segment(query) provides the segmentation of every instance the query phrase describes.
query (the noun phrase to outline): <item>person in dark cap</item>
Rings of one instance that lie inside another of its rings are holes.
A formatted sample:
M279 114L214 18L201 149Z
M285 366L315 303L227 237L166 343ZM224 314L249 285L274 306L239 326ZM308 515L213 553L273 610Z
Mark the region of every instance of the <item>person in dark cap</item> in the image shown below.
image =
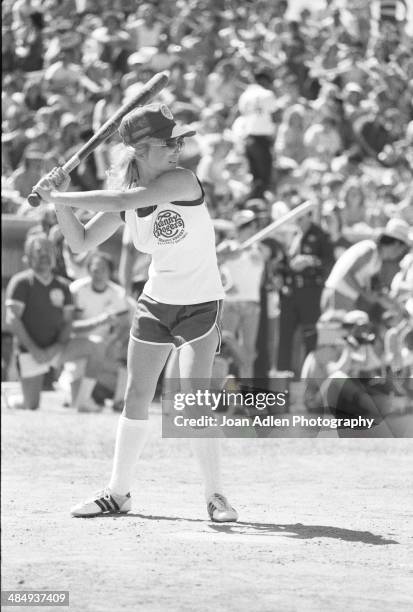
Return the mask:
M107 191L60 193L68 186L69 178L63 170L57 168L36 186L41 198L55 204L59 223L71 249L76 252L91 250L114 234L124 221L129 228L136 248L152 255L149 278L139 299L130 334L128 358L128 379L124 410L119 421L112 475L107 487L89 499L76 505L72 510L72 515L78 517L96 516L104 513L125 513L131 510L130 490L133 480L135 467L149 435L148 409L153 399L159 377L171 353L177 368L180 392L193 392L195 380L208 381L211 375L214 357L219 340L220 313L224 293L216 259L214 228L204 201L204 193L201 184L192 172L178 166L178 159L186 138L196 133L190 127L176 124L169 108L163 104L154 103L133 110L124 117L118 130L124 145L113 173L111 189ZM213 522L237 521L238 515L223 494L220 472L219 443L207 426L193 442L193 448L204 477L208 513ZM85 226L77 218L72 207L98 212ZM202 414L202 407L197 406L196 415Z
M92 35L93 38L98 41L100 48L99 59L104 62L110 64L115 74L119 73L123 75L127 72L127 59L130 53L131 45L130 35L122 27L123 18L122 14L115 11L107 11L102 15L103 23L103 27L96 29Z
M282 290L280 304L280 336L278 360L278 370L291 370L293 363L293 337L295 331L299 325L306 355L315 348L317 338L316 323L320 315L320 300L325 280L334 262L333 246L327 233L322 230L320 226L315 223L312 210L296 221L300 230L290 247L289 254L288 270L285 278L286 282Z

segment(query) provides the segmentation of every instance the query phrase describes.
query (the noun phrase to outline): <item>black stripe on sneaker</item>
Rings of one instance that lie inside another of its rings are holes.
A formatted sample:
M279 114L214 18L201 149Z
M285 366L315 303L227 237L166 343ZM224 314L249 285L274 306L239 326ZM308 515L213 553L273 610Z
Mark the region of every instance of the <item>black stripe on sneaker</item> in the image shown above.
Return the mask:
M106 510L106 507L100 502L102 501L98 499L96 500L95 501L95 502L101 510L103 512L107 511Z
M115 500L111 495L110 498L110 499L113 505L115 510L118 512L120 511L120 507L119 506Z
M113 512L113 508L107 499L103 498L102 497L99 501L104 505L107 511L112 512Z

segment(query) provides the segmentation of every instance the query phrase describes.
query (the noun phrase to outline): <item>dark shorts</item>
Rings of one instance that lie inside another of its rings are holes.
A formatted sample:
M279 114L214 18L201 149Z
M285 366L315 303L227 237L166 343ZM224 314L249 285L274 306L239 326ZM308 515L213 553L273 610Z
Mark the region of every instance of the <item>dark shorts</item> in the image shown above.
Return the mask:
M219 338L219 346L216 352L219 352L221 336L222 301L218 300L191 305L175 305L159 303L143 293L138 300L130 334L132 339L149 344L171 344L178 348L207 336L216 327Z

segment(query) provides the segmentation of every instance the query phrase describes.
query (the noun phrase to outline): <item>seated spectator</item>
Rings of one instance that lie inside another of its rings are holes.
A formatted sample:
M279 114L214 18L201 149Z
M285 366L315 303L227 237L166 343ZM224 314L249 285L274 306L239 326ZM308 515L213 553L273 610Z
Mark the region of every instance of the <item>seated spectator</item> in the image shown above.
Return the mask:
M344 86L348 83L357 83L364 89L368 83L369 72L364 60L364 51L362 43L353 43L341 47L338 55L339 59L337 69L340 85Z
M343 144L339 133L337 129L334 117L326 115L320 118L319 122L312 125L305 131L304 138L304 144L306 148L307 155L321 161L330 162L331 158L337 155L343 149Z
M139 6L137 13L136 19L130 19L127 25L127 30L131 38L131 48L133 51L137 51L146 46L154 47L158 46L161 34L163 31L165 26L157 17L154 5L148 3L144 3Z
M353 120L352 125L353 132L363 154L367 157L377 159L378 154L381 153L386 145L392 142L391 136L377 110L371 108Z
M345 115L351 122L353 120L357 117L363 112L362 103L364 99L365 95L362 88L358 83L353 83L351 82L346 84L342 91L343 107Z
M204 62L201 59L189 66L188 72L186 76L186 79L189 89L195 98L203 100L205 96L208 74L206 67Z
M226 60L221 62L216 66L215 70L208 75L207 80L205 94L205 99L207 104L222 104L228 108L232 108L236 104L243 89L235 63L232 61Z
M225 174L225 159L231 147L231 141L226 137L220 134L212 134L204 137L204 152L199 162L196 173L208 194L208 202L211 204L212 208L216 208L221 200L227 200L229 196L228 185Z
M213 134L221 132L225 129L226 125L226 121L222 106L220 105L214 105L209 107L203 108L201 112L199 128L197 131L200 135L207 134Z
M175 45L170 45L170 38L168 32L163 32L159 37L156 53L152 59L151 64L154 70L158 72L170 69L171 65L178 59L179 47Z
M363 224L365 227L366 215L365 194L362 186L356 179L349 179L345 184L341 192L339 204L341 211L341 216L344 227L349 228L357 229L358 224Z
M31 194L33 186L39 181L43 174L44 170L44 153L33 148L30 144L24 151L22 161L18 168L13 173L7 181L8 187L15 190L24 198Z
M384 309L395 307L394 301L377 291L373 291L372 284L374 278L378 275L384 262L400 261L401 257L407 252L411 244L408 224L401 219L391 219L376 240L363 240L353 245L342 254L333 267L326 281L321 300L321 308L323 312L330 309L351 311L357 308L368 312L378 304Z
M121 86L124 92L125 98L130 97L141 88L143 84L149 80L154 75L154 71L150 64L150 60L153 54L148 52L146 48L142 50L134 53L128 57L127 64L130 71L123 76L121 80Z
M42 85L41 81L37 80L30 80L25 83L23 91L24 96L23 101L28 110L32 111L36 111L43 107L47 106L47 100L42 90Z
M73 331L76 337L91 337L98 338L104 345L103 359L100 365L98 379L100 390L96 389L92 398L98 399L97 405L102 405L105 398L114 397L115 403L122 401L125 390L126 380L126 355L129 332L134 302L128 298L124 289L110 280L113 273L113 262L109 256L101 252L95 252L88 256L87 265L88 275L73 282L70 287L75 303L75 320L73 324ZM66 376L72 384L72 397L76 397L79 387L82 391L82 378L84 363L78 362L65 365ZM89 407L92 412L95 407L93 402L89 402ZM85 390L90 395L90 388ZM87 405L83 405L84 411Z
M80 135L81 127L79 122L75 115L67 112L62 115L60 121L60 136L58 150L61 155L65 157L70 157L72 150L79 147L80 139Z
M304 130L304 117L305 111L303 106L297 104L290 107L285 111L281 125L279 126L275 143L275 150L278 161L281 156L294 160L299 165L305 158L306 152L303 140Z
M45 29L45 35L48 35L47 46L44 52L44 67L47 69L58 60L62 50L72 51L71 56L74 61L78 61L81 52L82 40L82 33L79 31L74 31L74 27L73 20L69 18L56 17L50 27ZM91 41L88 40L88 47Z
M79 84L81 73L81 67L73 61L73 55L71 49L60 48L56 60L45 70L44 78L50 91L54 93L63 93L72 91L73 93L75 87Z
M192 103L191 93L188 88L188 84L186 79L187 67L187 63L181 59L177 59L170 67L170 71L168 87L168 91L172 96L175 101L186 103Z
M36 410L39 406L44 376L52 368L59 368L68 360L83 357L88 359L87 368L87 377L94 377L97 372L96 364L102 363L99 342L93 342L86 338L71 339L73 311L73 302L68 283L55 275L52 270L54 266L54 252L52 243L45 235L37 234L29 237L25 244L24 251L28 269L15 275L11 278L6 291L6 324L18 340L18 368L24 401L20 407Z
M80 87L84 87L93 93L100 92L99 86L86 76L84 69L76 60L74 51L71 45L67 48L61 48L56 61L45 71L44 78L50 91L57 94L63 94L65 97L70 95L74 97L78 92Z
M29 143L25 130L31 125L30 117L28 112L24 105L18 105L14 103L4 109L2 129L3 129L2 140L6 147L11 165L14 171L21 161L24 150Z
M92 36L99 44L98 59L103 62L110 64L114 74L124 75L127 70L127 60L131 47L131 38L127 31L123 29L123 16L115 11L111 10L103 13L102 18L103 22L103 26L93 31Z
M251 190L251 182L252 178L248 171L248 165L245 157L234 150L231 150L225 158L225 165L224 176L227 183L230 198L229 202L233 207L244 202L247 198Z
M36 150L42 152L44 155L44 166L47 172L50 159L53 155L53 150L55 143L54 133L46 130L41 125L37 125L30 129L26 130L25 134L28 139L30 149Z
M64 113L61 118L60 126L61 134L56 153L61 155L62 159L66 159L77 152L83 142L92 136L91 130L82 129L80 120L70 113ZM75 190L78 189L91 190L99 188L100 185L97 173L94 156L90 156L73 170L71 176L72 184Z
M43 32L44 24L43 15L41 12L32 10L29 14L29 21L24 29L24 36L23 45L18 47L17 52L19 56L19 67L25 72L39 71L43 69L44 61L44 47Z
M45 106L47 107L42 107L35 113L34 120L36 126L38 131L46 132L50 135L56 133L60 128L60 119L62 113L57 106Z
M96 92L96 96L100 96L105 95L109 90L110 92L112 86L117 80L113 75L112 69L109 63L97 59L92 61L88 61L84 60L83 63L86 77L95 84L97 88ZM91 91L92 95L95 92Z

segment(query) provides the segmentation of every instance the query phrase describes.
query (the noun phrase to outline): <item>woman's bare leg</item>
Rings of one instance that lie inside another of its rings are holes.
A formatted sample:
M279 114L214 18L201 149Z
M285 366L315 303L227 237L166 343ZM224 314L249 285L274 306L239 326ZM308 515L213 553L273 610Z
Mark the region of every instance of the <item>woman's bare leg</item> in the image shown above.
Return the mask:
M148 410L154 396L158 379L171 350L171 345L153 345L130 339L128 351L128 376L124 409L118 424L112 473L109 485L110 490L116 495L125 495L130 491L137 462L143 450L149 436Z

